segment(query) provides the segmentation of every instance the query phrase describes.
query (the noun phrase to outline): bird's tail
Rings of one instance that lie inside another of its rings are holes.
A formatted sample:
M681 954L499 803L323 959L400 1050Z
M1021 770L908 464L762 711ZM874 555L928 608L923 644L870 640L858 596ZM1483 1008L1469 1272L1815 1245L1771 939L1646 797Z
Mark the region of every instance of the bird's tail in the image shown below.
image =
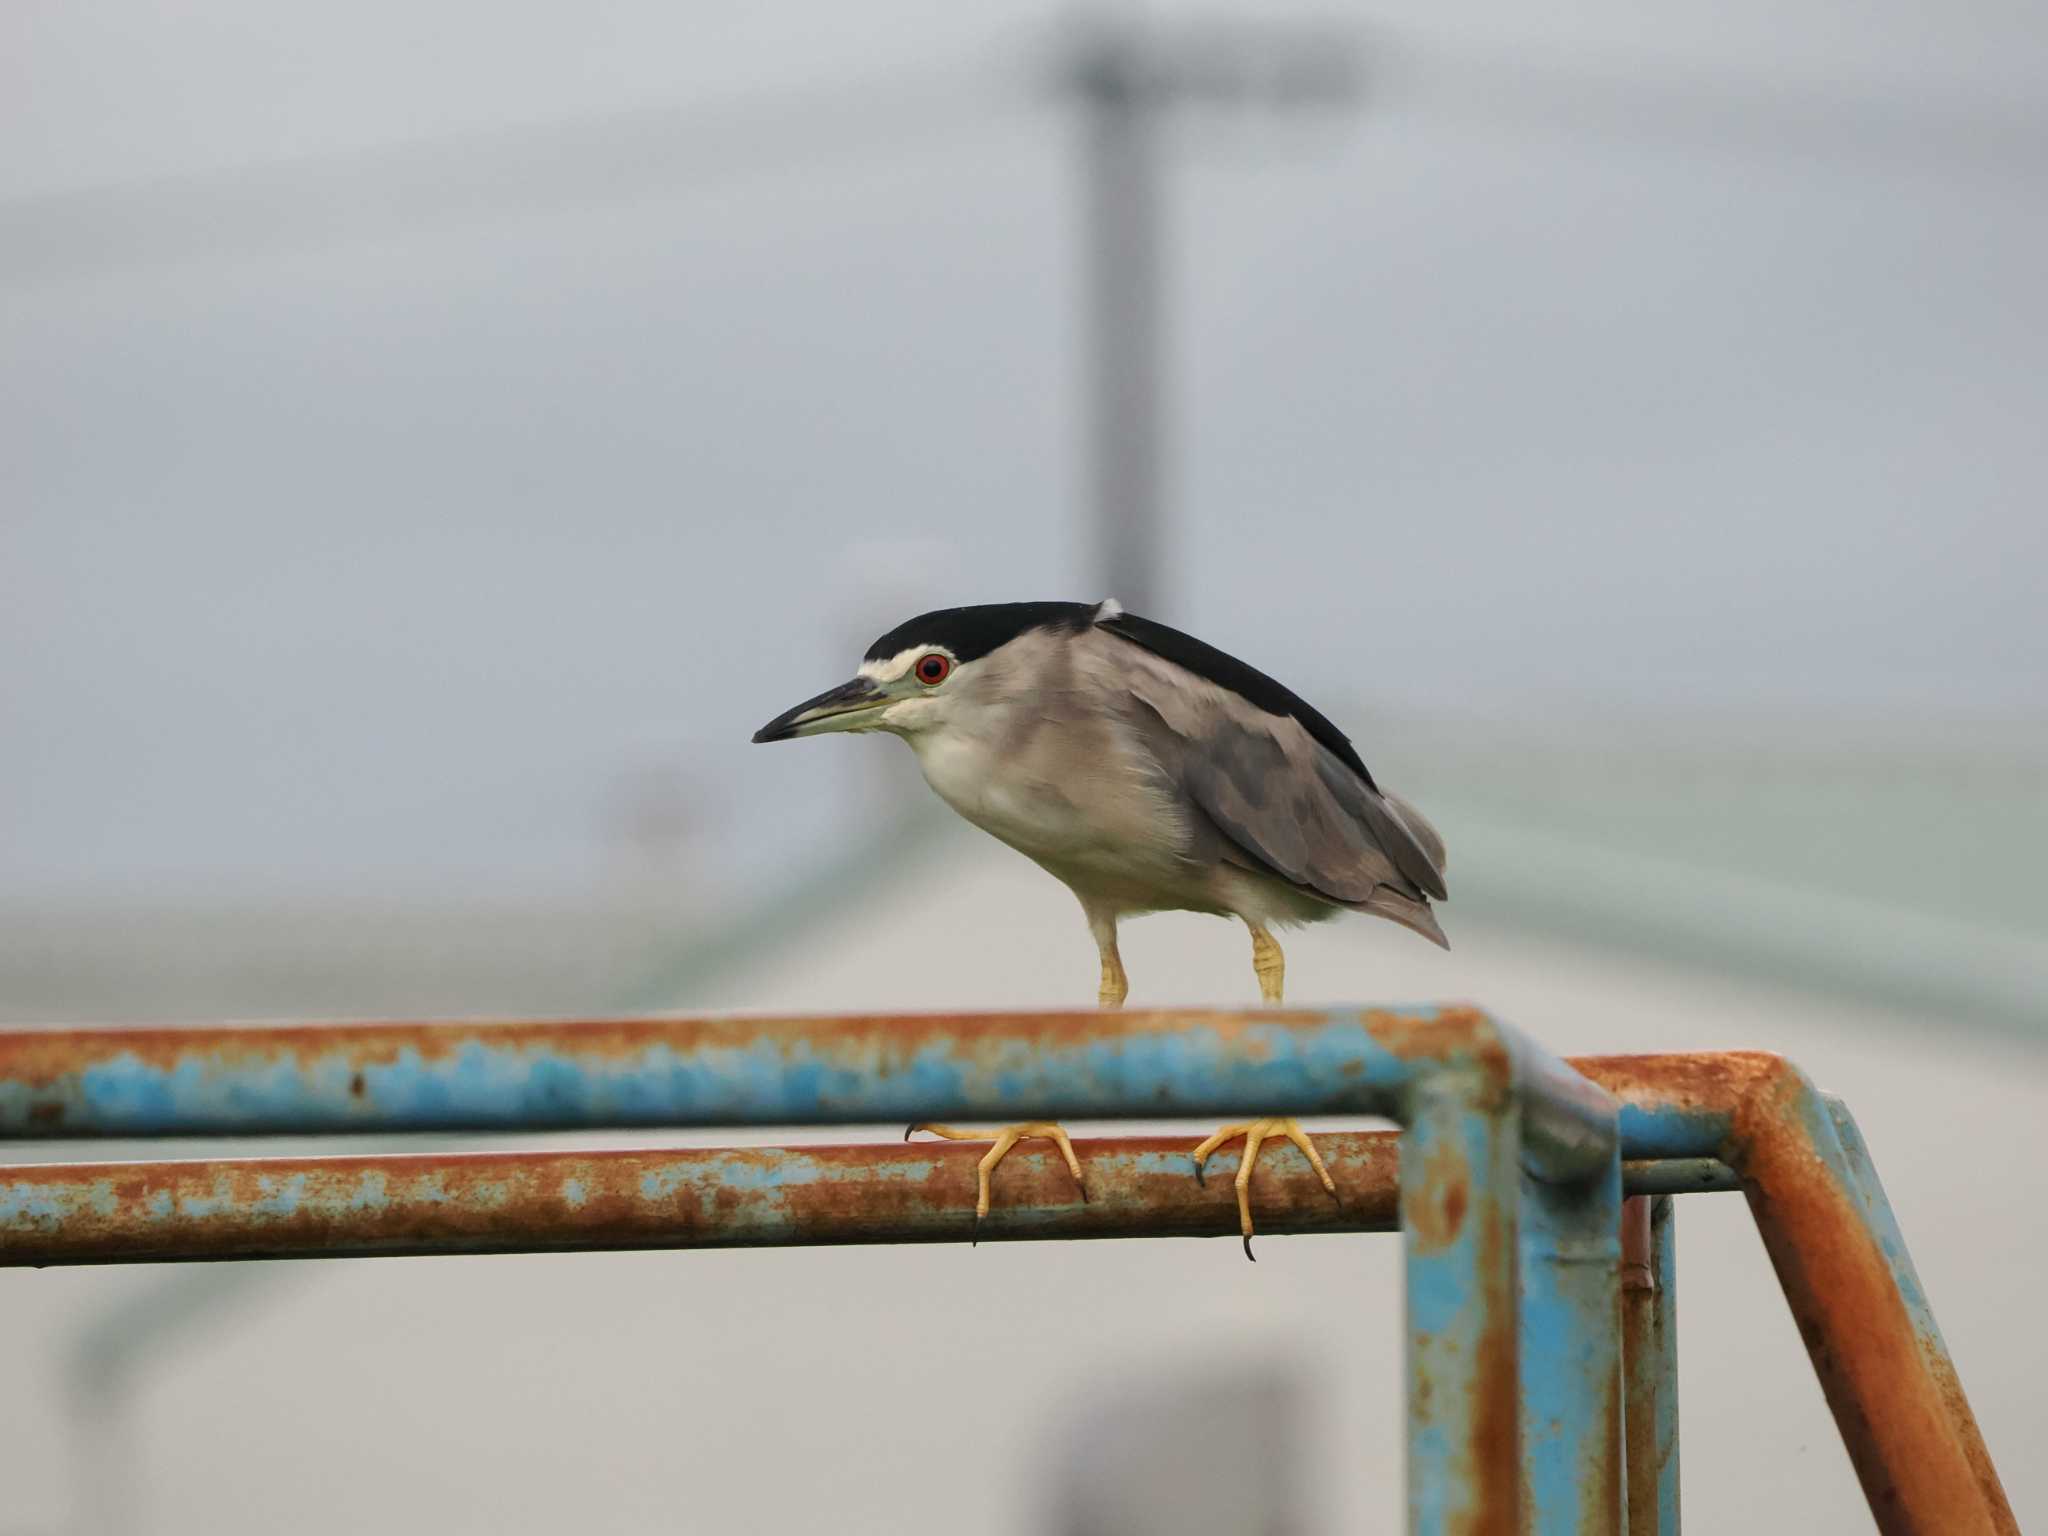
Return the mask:
M1447 950L1450 946L1428 900L1408 896L1383 885L1375 887L1371 895L1364 901L1350 904L1354 909L1382 917L1408 928Z
M1382 790L1381 795L1391 806L1406 826L1425 855L1440 877L1447 871L1447 851L1441 834L1415 805L1392 791Z

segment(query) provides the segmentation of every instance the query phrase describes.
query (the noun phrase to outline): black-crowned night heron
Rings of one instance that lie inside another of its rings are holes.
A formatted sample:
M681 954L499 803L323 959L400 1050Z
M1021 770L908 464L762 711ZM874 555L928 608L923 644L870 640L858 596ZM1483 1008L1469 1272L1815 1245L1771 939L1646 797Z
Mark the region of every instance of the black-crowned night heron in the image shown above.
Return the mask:
M1429 901L1445 897L1443 840L1413 806L1377 785L1349 740L1325 717L1277 680L1186 634L1123 611L1110 603L1012 603L935 610L894 628L870 646L855 678L787 711L754 734L755 743L841 731L888 731L909 743L931 788L961 816L1037 862L1076 894L1101 954L1100 1005L1120 1007L1128 993L1116 931L1124 916L1180 909L1239 918L1251 932L1253 966L1266 1002L1281 1002L1285 962L1273 928L1324 920L1348 909L1387 918L1446 946ZM1334 1197L1336 1189L1311 1140L1292 1118L1265 1118L1223 1128L1192 1150L1197 1178L1219 1145L1244 1137L1236 1187L1246 1254L1251 1256L1250 1171L1266 1137L1285 1137L1304 1153ZM1020 1137L1052 1138L1079 1182L1083 1174L1064 1130L1046 1122L986 1132L913 1125L951 1139L994 1139L980 1166L976 1221L988 1214L990 1173Z

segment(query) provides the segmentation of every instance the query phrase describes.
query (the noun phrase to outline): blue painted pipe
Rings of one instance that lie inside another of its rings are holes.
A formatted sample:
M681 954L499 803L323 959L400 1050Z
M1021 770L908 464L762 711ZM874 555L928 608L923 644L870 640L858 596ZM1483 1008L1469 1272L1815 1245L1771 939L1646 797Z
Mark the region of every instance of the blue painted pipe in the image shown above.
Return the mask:
M176 1030L0 1033L0 1138L46 1138L570 1129L609 1127L835 1124L961 1118L1148 1118L1327 1112L1405 1119L1405 1097L1420 1078L1447 1071L1496 1078L1503 1093L1520 1083L1527 1124L1525 1162L1548 1177L1566 1179L1612 1155L1611 1100L1568 1068L1476 1009L1427 1007L1378 1010L1025 1014L967 1016L639 1019L513 1023L363 1024Z

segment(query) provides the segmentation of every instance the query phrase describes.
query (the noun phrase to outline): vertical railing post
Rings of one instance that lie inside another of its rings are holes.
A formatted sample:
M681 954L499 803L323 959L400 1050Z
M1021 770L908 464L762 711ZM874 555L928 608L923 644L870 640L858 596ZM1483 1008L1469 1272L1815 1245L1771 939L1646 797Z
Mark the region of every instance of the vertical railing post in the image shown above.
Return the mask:
M1667 1195L1630 1198L1624 1203L1622 1285L1628 1536L1680 1536L1675 1228L1673 1200Z
M1519 1112L1511 1084L1468 1068L1425 1072L1411 1091L1401 1152L1401 1208L1406 1271L1407 1501L1409 1536L1509 1536L1518 1529L1520 1498L1518 1383L1517 1238Z
M1605 1166L1583 1182L1555 1185L1524 1175L1520 1219L1520 1308L1521 1416L1524 1473L1522 1530L1530 1536L1566 1531L1576 1536L1622 1536L1624 1511L1620 1275L1621 1170L1618 1148Z
M1895 1218L1866 1158L1849 1154L1834 1110L1805 1077L1787 1064L1740 1106L1730 1149L1754 1217L1879 1528L1887 1536L2017 1536L2018 1526L1912 1266Z

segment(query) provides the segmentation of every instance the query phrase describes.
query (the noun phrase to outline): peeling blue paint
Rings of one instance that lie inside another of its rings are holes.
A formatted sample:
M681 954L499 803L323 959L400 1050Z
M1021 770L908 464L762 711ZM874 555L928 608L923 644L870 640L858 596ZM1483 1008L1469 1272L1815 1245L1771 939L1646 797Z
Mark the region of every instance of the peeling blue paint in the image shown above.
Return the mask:
M1618 1281L1620 1261L1621 1170L1618 1155L1601 1177L1579 1186L1554 1186L1526 1177L1522 1180L1519 1243L1523 1463L1528 1529L1545 1532L1621 1531L1625 1516L1620 1442L1621 1370ZM1597 1464L1609 1475L1598 1480L1589 1474Z
M1372 1019L1353 1009L1236 1025L1228 1036L1198 1012L1161 1016L1084 1041L1012 1019L1007 1032L898 1044L885 1020L868 1026L831 1020L763 1020L759 1036L738 1046L677 1021L675 1038L620 1055L582 1047L576 1025L555 1026L551 1035L446 1025L454 1048L430 1058L411 1040L378 1048L373 1026L351 1032L352 1045L325 1044L320 1027L278 1032L195 1031L189 1053L159 1067L113 1041L106 1055L50 1082L0 1081L0 1137L591 1128L613 1126L890 1122L924 1116L1018 1118L1295 1112L1392 1114L1416 1068L1376 1039ZM1428 1021L1433 1010L1408 1010L1399 1019Z
M1511 1529L1514 1492L1479 1484L1481 1432L1500 1404L1487 1404L1485 1393L1503 1388L1487 1377L1489 1338L1504 1336L1511 1354L1517 1333L1515 1226L1520 1175L1514 1114L1488 1113L1477 1104L1469 1074L1458 1072L1431 1079L1410 1096L1408 1129L1402 1140L1401 1178L1407 1301L1405 1353L1408 1413L1408 1530L1412 1536L1451 1536L1465 1531Z
M1619 1126L1624 1158L1640 1159L1719 1158L1731 1131L1726 1115L1663 1104L1641 1105L1623 1102L1620 1109Z
M640 1182L640 1191L642 1198L651 1201L661 1201L674 1195L689 1180L686 1171L678 1166L651 1170L644 1174Z
M32 1183L24 1182L10 1185L0 1185L0 1226L46 1228L59 1222L70 1213L69 1202L56 1199L44 1189Z

